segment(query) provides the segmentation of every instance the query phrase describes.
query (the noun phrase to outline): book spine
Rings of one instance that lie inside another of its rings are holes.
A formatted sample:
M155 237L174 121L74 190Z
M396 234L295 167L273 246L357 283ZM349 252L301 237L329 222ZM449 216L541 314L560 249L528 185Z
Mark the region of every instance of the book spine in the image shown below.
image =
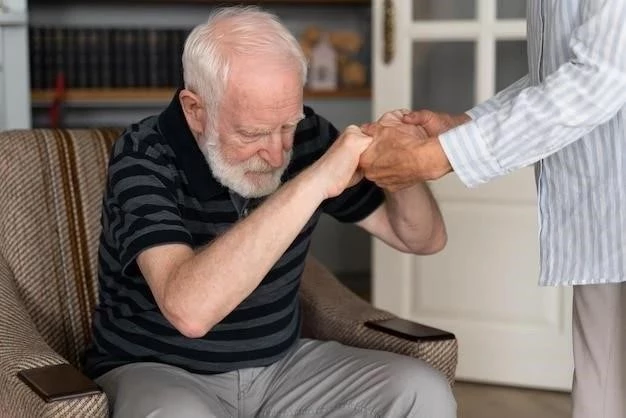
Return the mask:
M98 39L99 43L100 59L99 63L100 67L99 69L100 75L100 86L103 88L113 88L112 48L111 42L112 36L112 30L108 29L100 29Z
M40 89L44 88L43 76L45 71L43 61L43 55L44 51L43 46L43 30L39 27L31 27L29 30L29 40L30 62L30 79L32 89Z

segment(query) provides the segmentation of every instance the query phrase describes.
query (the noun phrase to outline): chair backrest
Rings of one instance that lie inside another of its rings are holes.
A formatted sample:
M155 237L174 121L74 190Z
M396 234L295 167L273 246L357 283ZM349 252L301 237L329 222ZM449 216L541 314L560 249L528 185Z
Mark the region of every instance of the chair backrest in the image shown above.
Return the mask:
M91 129L87 130L19 130L0 132L0 256L6 260L15 278L20 295L37 328L50 346L77 366L82 353L89 340L91 315L97 299L97 251L100 228L101 203L110 148L121 131L112 129Z

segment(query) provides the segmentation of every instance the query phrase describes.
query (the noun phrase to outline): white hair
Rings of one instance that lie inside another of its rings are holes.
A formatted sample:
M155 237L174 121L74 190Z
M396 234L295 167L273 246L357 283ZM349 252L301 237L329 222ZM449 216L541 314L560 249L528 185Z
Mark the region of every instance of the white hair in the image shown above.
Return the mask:
M195 27L186 39L182 59L184 84L185 88L199 95L205 102L209 119L215 128L218 108L228 81L231 60L236 56L256 56L283 59L295 65L300 74L303 87L307 76L307 61L298 42L285 26L272 14L253 6L232 6L218 9L212 13L207 21Z

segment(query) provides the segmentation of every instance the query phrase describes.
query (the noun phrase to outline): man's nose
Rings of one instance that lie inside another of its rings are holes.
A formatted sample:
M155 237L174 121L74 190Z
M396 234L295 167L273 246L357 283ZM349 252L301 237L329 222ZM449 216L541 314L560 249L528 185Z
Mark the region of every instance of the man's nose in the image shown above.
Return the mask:
M270 165L274 168L282 167L284 163L284 151L281 136L280 134L272 134L269 140L267 145L264 150L265 151L263 157L267 162Z

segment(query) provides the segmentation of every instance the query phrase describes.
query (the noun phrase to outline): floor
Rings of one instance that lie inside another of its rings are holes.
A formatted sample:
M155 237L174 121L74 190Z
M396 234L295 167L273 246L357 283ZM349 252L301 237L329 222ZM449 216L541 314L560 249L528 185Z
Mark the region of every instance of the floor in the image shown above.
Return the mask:
M454 389L458 407L458 418L567 418L571 417L570 395L566 393L495 386L461 382L457 382Z
M463 382L457 382L454 390L457 401L459 418L567 418L571 417L570 395L566 393L497 386ZM368 276L364 274L342 274L339 279L357 294L366 300L370 300L371 292Z

